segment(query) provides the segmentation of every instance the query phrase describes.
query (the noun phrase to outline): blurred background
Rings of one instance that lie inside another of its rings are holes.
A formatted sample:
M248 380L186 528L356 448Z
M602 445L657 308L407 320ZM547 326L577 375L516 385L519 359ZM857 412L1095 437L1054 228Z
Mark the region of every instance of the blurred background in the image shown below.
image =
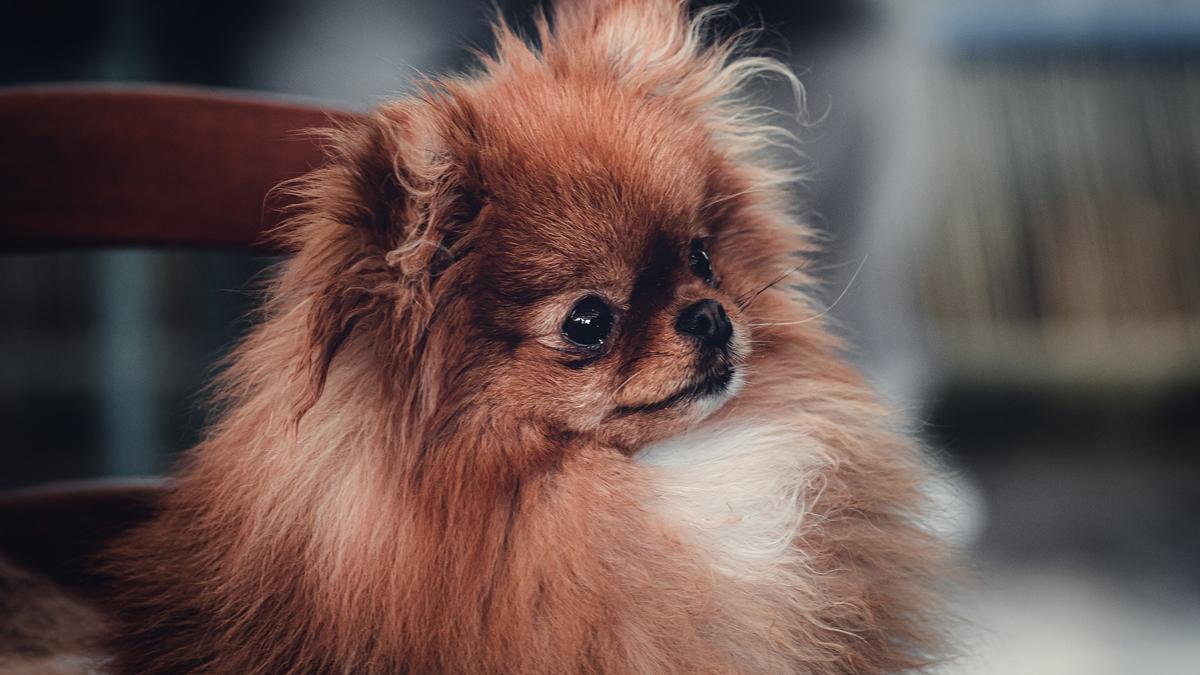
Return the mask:
M820 290L867 375L901 410L949 472L947 482L932 488L946 511L943 526L969 559L974 581L956 602L964 620L963 656L944 672L1079 675L1200 672L1200 127L1200 6L1181 0L936 1L773 0L735 7L735 22L762 21L767 45L798 69L808 90L809 117L820 122L798 128L812 179L796 189L801 213L825 238ZM247 328L253 282L271 259L230 251L111 250L0 255L0 421L7 442L0 460L0 489L64 479L161 473L196 439L205 415L200 391L217 360ZM108 0L79 3L48 0L0 7L0 80L5 86L62 82L176 83L259 92L359 111L406 90L413 74L454 71L470 63L466 47L488 45L486 2L476 1L277 0L197 3ZM504 14L522 26L533 3L500 2ZM786 106L785 92L767 88L763 94Z

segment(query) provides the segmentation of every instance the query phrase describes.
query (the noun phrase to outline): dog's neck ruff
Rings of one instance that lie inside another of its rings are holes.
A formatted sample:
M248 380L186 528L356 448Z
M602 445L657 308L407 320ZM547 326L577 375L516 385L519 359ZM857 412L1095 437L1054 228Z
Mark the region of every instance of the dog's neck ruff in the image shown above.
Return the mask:
M733 580L774 581L801 555L793 544L812 502L820 496L819 476L827 457L820 446L782 425L766 422L721 422L702 426L681 435L656 443L636 455L636 460L651 471L655 502L649 506L674 525L707 557L715 570Z

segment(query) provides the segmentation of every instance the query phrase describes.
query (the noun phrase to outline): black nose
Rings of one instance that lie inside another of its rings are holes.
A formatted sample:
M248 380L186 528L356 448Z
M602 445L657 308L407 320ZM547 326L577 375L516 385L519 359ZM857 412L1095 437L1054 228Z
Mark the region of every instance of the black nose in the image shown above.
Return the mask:
M733 327L723 307L718 301L711 299L704 299L686 307L680 314L675 324L675 328L680 334L696 338L704 345L714 347L725 347L732 336Z

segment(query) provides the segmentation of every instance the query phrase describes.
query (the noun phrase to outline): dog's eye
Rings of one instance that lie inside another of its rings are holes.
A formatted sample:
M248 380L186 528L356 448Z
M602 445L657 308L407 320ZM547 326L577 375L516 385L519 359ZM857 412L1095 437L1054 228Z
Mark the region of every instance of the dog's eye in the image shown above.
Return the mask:
M571 342L581 346L590 347L596 347L602 345L608 337L611 331L613 323L612 313L608 306L599 298L595 296L588 296L577 303L567 317L562 326L562 333Z
M700 278L710 285L714 285L715 281L715 277L710 258L704 248L703 241L696 239L692 241L688 262L689 267L693 274Z

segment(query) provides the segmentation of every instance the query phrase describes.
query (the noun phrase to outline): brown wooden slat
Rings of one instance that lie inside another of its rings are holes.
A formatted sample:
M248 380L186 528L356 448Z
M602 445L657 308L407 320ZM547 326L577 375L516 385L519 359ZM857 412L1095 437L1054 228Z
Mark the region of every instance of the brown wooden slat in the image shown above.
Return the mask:
M262 232L280 221L279 199L264 203L269 190L282 181L302 174L319 164L323 156L317 141L298 132L353 118L353 114L195 89L152 87L131 89L46 87L0 91L0 251L99 246L263 247Z
M168 484L161 480L127 480L116 479L60 483L0 493L0 554L31 570L47 576L71 590L90 595L100 592L107 580L97 568L97 556L122 534L149 519L169 490Z

